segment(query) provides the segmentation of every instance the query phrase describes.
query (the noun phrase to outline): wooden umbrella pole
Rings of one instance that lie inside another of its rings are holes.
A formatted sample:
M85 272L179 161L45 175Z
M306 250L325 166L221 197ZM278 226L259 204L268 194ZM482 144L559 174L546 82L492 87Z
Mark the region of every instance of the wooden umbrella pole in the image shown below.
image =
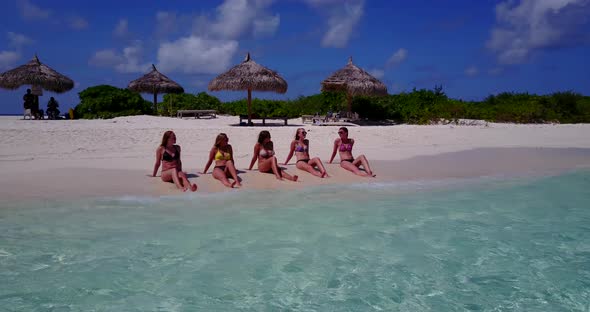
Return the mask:
M352 97L349 92L347 92L347 96L348 110L349 113L352 114Z
M158 93L154 92L154 108L156 116L158 114L157 105L157 94Z
M248 125L250 125L252 124L251 119L251 94L252 90L250 89L248 89L248 100L247 104L248 114Z

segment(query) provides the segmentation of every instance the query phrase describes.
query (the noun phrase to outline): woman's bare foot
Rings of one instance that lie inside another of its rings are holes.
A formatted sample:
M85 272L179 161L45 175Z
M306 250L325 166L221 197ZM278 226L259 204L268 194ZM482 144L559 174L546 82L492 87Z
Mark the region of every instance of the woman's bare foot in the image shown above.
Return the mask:
M235 184L234 187L237 188L241 188L242 187L241 183L240 183L236 181L236 182L233 183Z
M235 180L234 183L233 181L230 185L230 188L234 188L236 184Z
M294 175L293 177L293 181L296 182L298 179L298 175Z
M191 187L191 191L194 192L198 189L198 186L196 184L192 184Z
M327 175L328 177L327 172L323 172L321 175L321 178L327 177Z

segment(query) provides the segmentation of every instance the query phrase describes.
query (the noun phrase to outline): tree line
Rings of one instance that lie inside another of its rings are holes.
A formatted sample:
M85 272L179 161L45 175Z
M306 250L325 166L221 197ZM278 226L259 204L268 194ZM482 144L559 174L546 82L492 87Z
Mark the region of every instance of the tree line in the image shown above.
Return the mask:
M450 122L462 119L475 119L493 122L528 123L590 123L590 97L571 91L560 92L544 95L524 93L505 92L494 95L490 95L481 101L467 101L449 98L438 85L431 89L415 89L411 91L379 97L369 97L359 96L353 98L352 109L363 119L375 121L388 121L394 123L417 124L426 124L443 121ZM79 93L80 102L74 109L77 118L111 118L120 116L139 115L145 114L152 115L175 116L178 109L215 109L220 114L238 115L247 113L247 99L223 102L216 97L204 92L197 93L169 94L164 95L163 100L158 106L158 110L154 112L153 103L145 100L137 93L128 90L106 85L101 85L88 88ZM304 115L323 114L330 112L338 112L346 110L346 94L339 92L324 92L317 94L287 100L252 99L252 112L257 115L271 117L283 116L294 118Z

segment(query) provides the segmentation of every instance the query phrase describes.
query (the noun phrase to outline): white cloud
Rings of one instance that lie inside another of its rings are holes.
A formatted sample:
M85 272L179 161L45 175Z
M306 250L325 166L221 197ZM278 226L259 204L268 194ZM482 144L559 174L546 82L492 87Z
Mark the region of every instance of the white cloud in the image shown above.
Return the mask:
M20 59L20 54L14 51L0 51L0 69L4 70L14 66L16 62Z
M122 52L120 53L112 49L101 50L96 52L89 61L89 64L99 67L113 67L117 72L126 73L142 73L147 71L151 63L143 63L142 65L140 61L142 58L143 51L141 42L137 41L132 45L124 48Z
M15 33L13 32L7 32L7 35L11 46L14 46L18 48L23 46L26 45L32 44L34 41L31 39L22 34Z
M385 74L384 70L378 69L373 69L368 71L369 74L378 79L381 79Z
M77 17L72 17L70 20L70 27L76 30L80 30L84 29L88 27L88 23L84 18L76 16Z
M477 67L473 66L470 66L464 70L464 74L469 77L473 77L477 75L478 75L479 71Z
M401 63L402 62L407 58L408 52L406 49L402 48L400 48L388 59L386 64L389 66L394 66Z
M277 30L280 23L280 17L278 14L274 16L270 16L254 20L253 25L253 35L258 38L266 36L272 36Z
M500 64L514 64L526 62L534 52L548 48L558 48L575 44L588 39L588 35L584 30L589 23L590 9L590 0L522 0L517 4L513 1L500 2L496 7L496 23L486 44L487 48L496 54Z
M328 25L328 29L321 41L321 45L324 47L333 47L340 48L346 46L354 29L362 17L364 10L364 0L359 1L348 1L340 5L341 2L323 1L312 1L314 5L323 5L335 3L339 5L327 10L329 15L327 23Z
M21 0L17 2L21 12L23 18L31 20L36 19L48 19L51 14L51 10L43 9L27 0Z
M117 37L126 37L129 33L128 24L128 20L126 19L120 19L113 32L113 34Z
M113 49L109 49L105 50L101 50L96 52L90 59L89 64L100 67L114 66L122 62L123 62L123 57L119 54Z
M158 51L158 66L161 70L166 72L181 71L185 73L218 73L229 67L231 59L236 52L238 47L238 42L233 40L220 40L206 39L195 36L181 38L172 42L162 43Z
M225 0L221 5L216 8L216 14L212 18L207 15L200 15L195 18L193 22L193 35L204 37L227 40L236 40L246 34L251 34L255 36L272 36L276 31L280 23L280 16L277 14L273 15L268 12L268 8L275 0Z

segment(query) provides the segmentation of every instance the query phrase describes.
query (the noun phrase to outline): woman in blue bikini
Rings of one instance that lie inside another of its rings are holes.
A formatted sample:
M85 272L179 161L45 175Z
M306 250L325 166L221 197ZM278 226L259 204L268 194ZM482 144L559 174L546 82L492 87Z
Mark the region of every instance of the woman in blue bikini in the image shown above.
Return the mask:
M360 155L355 159L352 155L352 149L354 144L354 140L348 137L348 129L345 127L341 127L338 132L339 138L334 141L334 145L333 152L330 159L329 163L333 163L332 162L337 152L339 152L340 160L340 166L345 169L352 172L357 175L361 176L370 177L374 177L376 176L372 171L369 165L368 161L364 155ZM362 165L365 171L362 171L358 168Z
M306 171L318 177L323 178L328 176L326 170L321 161L318 157L310 158L309 151L309 140L306 139L306 135L307 133L304 128L298 128L295 135L295 139L291 142L289 155L283 165L287 165L289 161L295 153L297 160L296 167L301 170Z
M234 164L232 145L228 144L229 139L225 133L220 133L216 138L215 143L210 152L208 161L202 173L205 174L214 160L215 164L212 174L214 178L220 181L224 185L231 188L236 187L241 187L240 181L237 175L237 171ZM233 178L234 182L230 182L227 178Z
M172 182L180 189L186 191L190 188L193 192L197 190L197 185L190 183L185 172L182 171L182 163L180 159L181 149L179 145L176 145L176 137L173 131L166 131L163 136L162 141L156 152L156 160L153 171L153 176L155 177L161 164L162 166L161 179L165 182Z

